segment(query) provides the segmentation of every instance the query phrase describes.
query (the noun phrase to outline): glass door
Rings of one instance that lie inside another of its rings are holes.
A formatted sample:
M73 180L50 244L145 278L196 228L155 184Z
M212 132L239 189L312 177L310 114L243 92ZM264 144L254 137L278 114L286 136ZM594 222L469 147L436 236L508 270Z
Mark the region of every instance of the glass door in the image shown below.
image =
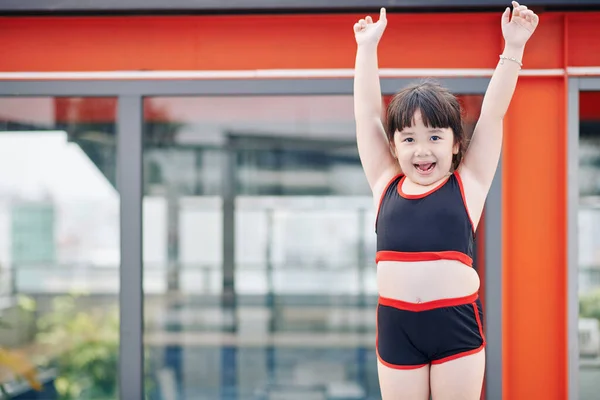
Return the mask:
M579 309L578 330L579 352L579 400L595 399L600 388L600 113L598 109L600 102L600 90L598 91L583 91L579 93L578 172L578 188L579 186L577 213L578 235L578 285Z
M0 387L13 399L30 399L42 394L47 398L103 399L118 397L119 319L119 287L120 247L119 243L120 197L116 187L116 97L47 97L0 97Z
M380 399L374 349L376 304L374 206L356 151L350 80L310 80L288 79L240 85L238 81L89 81L3 82L0 93L33 96L0 98L0 123L5 177L0 192L0 298L8 300L0 315L10 328L0 335L1 348L26 352L29 361L41 368L44 385L82 399L118 398L179 399L331 398ZM485 80L448 80L449 86L458 94L465 107L467 131L472 131L479 112ZM501 294L500 280L487 278L480 250L475 258L485 292L487 280ZM489 360L500 361L501 325L497 319L498 341L489 340ZM409 80L382 80L382 89L390 94ZM501 367L487 379L500 388ZM71 337L67 347L53 345L62 335ZM0 373L4 383L14 384L11 377ZM493 297L486 307L501 304ZM27 390L26 385L11 390Z
M145 97L144 102L144 193L143 208L145 323L144 338L150 376L156 381L156 395L227 399L282 398L331 399L343 393L346 399L380 399L374 344L376 303L374 205L356 150L352 95L234 96ZM472 132L483 99L481 95L460 96L465 110L467 131Z

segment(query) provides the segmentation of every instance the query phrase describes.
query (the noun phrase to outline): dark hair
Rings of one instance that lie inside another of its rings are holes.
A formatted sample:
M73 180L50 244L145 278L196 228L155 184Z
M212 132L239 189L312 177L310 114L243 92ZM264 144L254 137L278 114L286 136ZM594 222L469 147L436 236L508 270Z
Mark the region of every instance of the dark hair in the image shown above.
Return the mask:
M459 166L468 144L466 134L462 122L462 111L459 101L449 90L433 80L427 80L410 85L398 92L392 99L387 108L386 132L389 142L393 144L396 131L412 126L415 112L419 109L424 124L431 128L451 128L454 136L454 142L459 144L458 154L454 155L452 165L453 171Z

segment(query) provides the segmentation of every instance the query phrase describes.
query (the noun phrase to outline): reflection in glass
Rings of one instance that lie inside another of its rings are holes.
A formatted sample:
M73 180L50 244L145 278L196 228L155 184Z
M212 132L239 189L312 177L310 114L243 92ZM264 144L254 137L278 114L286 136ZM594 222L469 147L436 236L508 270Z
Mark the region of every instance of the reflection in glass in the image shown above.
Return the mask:
M579 301L580 305L579 324L580 373L580 391L579 396L580 400L595 399L600 389L600 115L597 111L600 104L600 92L581 92L580 97L579 165L579 184L578 235L579 249L578 253L579 271Z
M243 97L146 98L144 104L144 229L145 346L152 362L147 373L154 378L156 398L181 395L185 398L212 399L266 399L289 398L316 399L380 399L374 350L376 289L374 257L375 253L374 206L356 150L352 96L257 96ZM467 113L467 131L471 131L481 103L481 96L461 97Z
M27 371L26 365L34 367L29 378L35 377L44 388L44 399L96 399L117 398L118 317L119 263L119 198L115 185L115 128L116 98L0 98L0 324L0 351L6 351L0 359L0 385L15 399L32 399L38 393L31 389L31 382L17 380L14 371Z

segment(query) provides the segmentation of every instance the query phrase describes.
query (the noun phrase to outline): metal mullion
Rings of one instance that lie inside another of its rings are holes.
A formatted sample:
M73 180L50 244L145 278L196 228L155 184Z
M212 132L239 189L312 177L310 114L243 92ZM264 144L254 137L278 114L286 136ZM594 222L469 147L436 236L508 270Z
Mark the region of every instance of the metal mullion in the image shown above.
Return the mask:
M118 101L117 140L117 186L120 196L120 235L121 251L119 305L120 313L119 382L120 400L144 399L143 371L143 306L144 302L143 291L142 225L142 103L141 96L119 96Z

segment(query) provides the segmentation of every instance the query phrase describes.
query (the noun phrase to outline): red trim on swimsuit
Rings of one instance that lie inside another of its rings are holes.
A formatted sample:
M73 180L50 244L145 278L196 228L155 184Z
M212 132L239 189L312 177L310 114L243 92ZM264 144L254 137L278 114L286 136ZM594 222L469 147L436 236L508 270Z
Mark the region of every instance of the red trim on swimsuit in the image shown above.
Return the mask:
M432 193L438 190L448 182L449 178L449 177L445 179L436 186L428 191L424 193L418 194L409 194L405 193L402 189L403 184L407 176L403 176L397 186L397 190L399 195L404 198L409 199L418 199L426 197Z
M468 208L462 180L458 171L455 171L454 174L456 177L459 186L465 209L469 218L473 231L474 236L476 228Z
M430 310L438 308L458 306L473 303L478 299L478 293L475 293L468 296L452 298L441 299L418 303L408 302L400 300L383 297L379 296L379 305L389 306L398 309L418 312ZM478 313L476 312L478 323L481 331L481 322L480 324Z
M459 261L468 266L472 266L473 262L472 258L462 252L454 251L426 252L408 252L386 251L378 251L376 254L376 262L385 261L401 261L408 262L442 260L454 260Z

